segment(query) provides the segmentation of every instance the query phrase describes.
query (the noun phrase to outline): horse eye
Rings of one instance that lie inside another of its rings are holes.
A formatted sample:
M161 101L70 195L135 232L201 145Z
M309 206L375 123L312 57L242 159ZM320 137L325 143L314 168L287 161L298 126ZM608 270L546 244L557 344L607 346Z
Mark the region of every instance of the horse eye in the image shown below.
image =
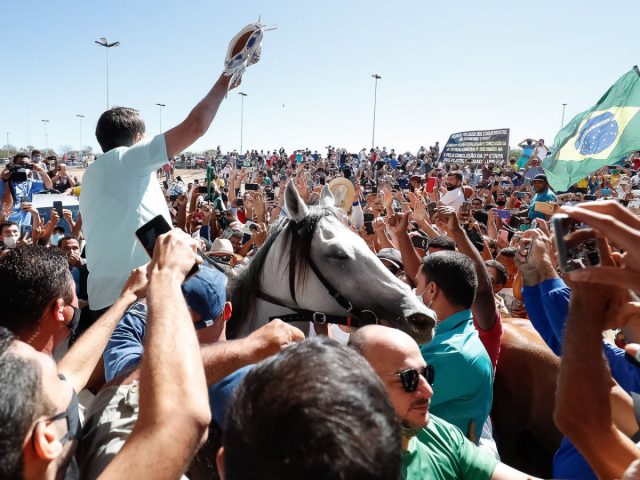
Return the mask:
M328 252L327 256L332 259L341 260L347 260L350 258L347 252L342 249L336 249Z

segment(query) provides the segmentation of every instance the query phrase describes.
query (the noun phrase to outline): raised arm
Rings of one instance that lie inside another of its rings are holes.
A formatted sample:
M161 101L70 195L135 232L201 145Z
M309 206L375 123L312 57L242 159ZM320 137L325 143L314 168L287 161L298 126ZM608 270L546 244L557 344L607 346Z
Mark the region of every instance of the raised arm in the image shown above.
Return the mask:
M602 286L597 295L593 295L593 288L586 284L581 285L577 282L572 289L571 302L564 336L563 351L558 383L554 416L555 423L585 457L599 478L620 478L631 462L640 458L640 451L631 440L616 428L613 420L610 396L614 383L602 352L602 330L616 325L605 325L615 318L614 310L620 306L619 298L612 294L612 289Z
M180 287L193 265L198 259L196 252L197 242L177 228L158 238L149 271L148 298L148 319L144 354L141 367L139 416L132 433L124 446L100 477L102 479L151 478L155 480L176 479L184 473L197 449L206 438L207 429L211 419L207 389L200 351L192 320Z
M80 337L58 363L58 370L65 375L66 379L74 388L78 392L84 389L98 363L111 336L128 307L137 300L139 296L143 296L146 285L146 268L138 268L132 272L120 296L108 310L84 333Z
M171 158L178 155L206 133L214 118L222 101L227 93L229 86L230 77L222 74L207 95L197 104L184 121L164 134L167 152L167 156Z
M478 285L476 291L476 295L471 309L475 320L480 328L485 331L493 328L498 317L496 311L496 306L490 277L485 265L482 257L460 225L455 211L449 207L439 207L436 216L438 221L453 239L459 251L467 256L473 261L476 270Z

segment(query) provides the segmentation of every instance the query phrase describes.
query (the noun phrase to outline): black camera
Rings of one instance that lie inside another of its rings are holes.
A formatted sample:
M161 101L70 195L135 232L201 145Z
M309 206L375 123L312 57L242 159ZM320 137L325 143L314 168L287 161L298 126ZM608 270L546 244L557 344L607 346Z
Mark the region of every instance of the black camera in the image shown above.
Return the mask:
M10 180L13 182L18 183L27 181L28 175L28 170L32 170L33 166L30 164L25 164L23 165L10 165L7 167L10 173Z

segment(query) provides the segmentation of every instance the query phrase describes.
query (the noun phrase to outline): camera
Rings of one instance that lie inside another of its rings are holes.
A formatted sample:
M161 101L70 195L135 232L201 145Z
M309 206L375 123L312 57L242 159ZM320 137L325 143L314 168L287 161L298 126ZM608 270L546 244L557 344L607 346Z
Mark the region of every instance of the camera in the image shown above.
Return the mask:
M32 170L33 166L30 164L26 164L24 165L10 165L6 168L10 171L10 180L13 182L18 183L27 181L28 174L28 170Z

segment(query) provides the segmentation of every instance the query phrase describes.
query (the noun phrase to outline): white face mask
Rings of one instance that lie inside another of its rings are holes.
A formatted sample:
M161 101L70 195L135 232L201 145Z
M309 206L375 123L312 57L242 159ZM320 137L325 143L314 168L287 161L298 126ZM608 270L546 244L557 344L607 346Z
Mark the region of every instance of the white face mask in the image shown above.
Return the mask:
M426 290L426 286L425 289L420 293L417 292L417 288L411 289L415 296L416 295L420 302L422 302L424 305L424 301L423 296Z
M4 244L7 248L12 249L16 248L17 242L18 237L16 237L12 235L13 236L4 236L3 239Z
M60 240L66 236L63 234L53 234L50 239L51 246L52 245L56 246L58 245Z

